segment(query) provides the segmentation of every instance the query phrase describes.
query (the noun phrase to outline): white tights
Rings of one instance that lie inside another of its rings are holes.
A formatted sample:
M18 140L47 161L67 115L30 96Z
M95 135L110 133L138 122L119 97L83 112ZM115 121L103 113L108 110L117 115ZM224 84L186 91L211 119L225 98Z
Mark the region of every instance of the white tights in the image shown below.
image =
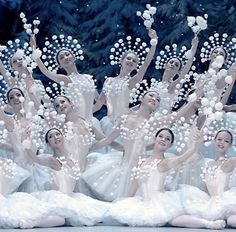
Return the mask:
M225 226L225 221L223 220L218 220L212 221L201 218L195 216L189 215L182 215L175 218L171 221L169 223L170 225L178 227L183 227L196 228L200 228L217 229L223 229Z

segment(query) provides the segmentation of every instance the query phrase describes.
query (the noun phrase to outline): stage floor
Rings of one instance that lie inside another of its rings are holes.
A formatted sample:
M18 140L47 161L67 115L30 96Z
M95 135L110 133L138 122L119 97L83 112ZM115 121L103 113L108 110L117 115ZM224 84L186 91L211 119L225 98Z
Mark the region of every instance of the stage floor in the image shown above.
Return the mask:
M212 232L217 231L228 232L232 232L235 230L233 229L227 228L223 230L218 230L198 229L179 228L171 227L157 227L153 228L147 227L140 227L110 226L94 226L92 227L67 227L47 228L41 228L22 230L24 229L5 229L1 231L6 232L14 232L18 231L37 232L173 232L194 232L198 231L205 232Z

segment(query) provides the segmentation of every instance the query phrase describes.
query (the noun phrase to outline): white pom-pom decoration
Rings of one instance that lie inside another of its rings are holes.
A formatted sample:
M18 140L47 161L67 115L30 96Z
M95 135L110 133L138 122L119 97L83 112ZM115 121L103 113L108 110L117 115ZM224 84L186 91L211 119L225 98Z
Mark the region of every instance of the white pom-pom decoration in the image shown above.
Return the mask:
M34 61L35 61L41 57L42 55L42 51L38 48L32 52L31 56Z
M185 52L185 56L188 60L189 59L193 57L193 54L191 50L189 50Z
M233 81L231 76L226 76L225 78L225 82L230 85L231 83L232 85L232 81Z
M201 105L203 106L207 106L209 104L209 100L207 98L203 97L201 100Z
M188 100L190 102L195 102L197 100L197 96L196 93L193 93L189 95Z
M153 46L157 45L157 39L151 39L150 42L151 45Z
M23 103L25 99L22 95L20 98L19 96L19 100L22 104Z
M142 17L142 14L139 10L138 12L137 10L136 15L140 17L141 15Z
M187 21L193 25L194 24L196 20L195 21L195 17L191 16L188 16L187 19Z
M192 29L193 32L196 33L200 30L200 28L197 24L196 26L193 26Z
M218 111L221 111L223 108L223 104L221 102L217 102L215 105L215 109Z
M22 142L22 147L25 149L30 149L31 147L31 143L30 139L27 139Z
M155 13L156 15L156 7L150 7L149 10L150 14L154 15Z
M196 18L196 22L202 30L205 30L207 27L207 21L200 16L197 16Z

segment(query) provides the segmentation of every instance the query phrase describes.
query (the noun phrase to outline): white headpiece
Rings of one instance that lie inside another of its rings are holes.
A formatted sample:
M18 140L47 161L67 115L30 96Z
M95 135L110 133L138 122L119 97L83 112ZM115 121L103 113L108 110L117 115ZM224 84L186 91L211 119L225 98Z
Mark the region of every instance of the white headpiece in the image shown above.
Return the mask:
M187 58L185 53L186 53L187 48L184 45L179 51L177 44L173 44L172 46L167 45L165 46L165 50L161 50L160 53L160 55L156 57L156 64L155 68L158 69L164 69L164 67L167 61L172 58L178 58L181 62L183 64L185 63Z
M6 70L11 71L12 69L11 64L11 60L10 60L15 53L19 56L18 57L24 58L23 62L23 66L27 67L29 70L29 71L36 67L37 66L35 62L34 63L30 57L31 51L31 50L29 46L29 43L26 42L22 44L19 39L15 39L14 41L9 40L7 43L7 47L6 45L0 52L1 59L4 66L5 66Z
M209 37L209 41L206 41L201 49L201 55L200 53L201 61L203 63L210 59L212 51L217 48L220 47L224 49L226 53L227 58L226 61L226 65L229 67L235 60L235 51L234 51L236 47L236 38L229 39L227 34L225 33L220 37L219 33L215 33L214 35Z
M125 40L123 39L119 39L117 43L115 43L113 48L110 49L111 53L110 57L111 63L111 65L120 64L124 55L130 52L132 52L136 54L138 56L139 60L139 61L137 69L141 66L145 59L147 52L148 54L149 48L148 49L147 45L144 41L143 43L140 38L137 38L132 40L132 37L131 36L127 36Z
M170 112L166 109L169 109L171 104L174 103L172 98L171 100L169 96L168 95L168 85L165 83L156 79L152 78L151 81L150 86L147 81L147 80L144 79L141 83L136 84L136 88L132 89L132 91L130 95L130 103L136 103L137 101L141 101L142 97L148 92L153 92L151 91L157 92L161 99L160 100L160 105L157 110L160 115L164 115Z
M73 39L72 36L67 36L60 34L62 35L56 36L58 35L53 35L52 38L53 41L50 43L47 37L46 39L45 46L42 51L43 51L42 59L44 60L44 63L47 68L51 71L57 71L59 67L57 62L56 57L59 51L64 50L62 49L68 50L73 54L76 59L84 60L83 51L77 39Z
M158 93L160 95L164 92L166 91L164 87L163 82L157 80L153 78L152 77L150 87L146 79L142 80L142 82L136 84L136 87L132 89L132 91L130 95L130 103L136 103L137 101L141 101L142 97L148 92L149 92L153 91Z

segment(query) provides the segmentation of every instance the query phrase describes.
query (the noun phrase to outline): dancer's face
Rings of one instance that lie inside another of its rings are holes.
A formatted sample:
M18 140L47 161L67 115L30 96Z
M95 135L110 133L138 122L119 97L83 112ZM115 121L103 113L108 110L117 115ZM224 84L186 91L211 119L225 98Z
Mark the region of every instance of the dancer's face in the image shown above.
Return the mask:
M222 131L218 133L215 139L214 143L216 151L218 151L218 152L223 154L227 153L228 149L232 146L231 139L232 139L230 134L229 133L225 131Z
M10 62L11 62L12 69L19 72L25 67L23 65L24 57L17 55L19 54L14 54L12 57Z
M226 53L224 49L220 47L219 47L217 48L216 48L212 51L211 56L211 61L215 60L217 56L223 56L225 62L226 58Z
M162 130L157 136L155 142L155 146L158 146L159 148L159 150L164 151L171 147L172 143L172 136L168 130Z
M158 93L156 92L147 92L143 97L142 103L140 104L143 104L147 106L152 110L150 111L154 111L159 107L160 103L160 97Z
M172 58L168 60L165 66L165 69L173 72L178 73L180 69L181 65L180 60L176 58Z
M72 53L68 50L62 50L58 52L57 56L57 60L59 64L62 68L66 68L72 65L73 63L74 65L75 59L75 58Z
M60 96L56 98L55 99L53 103L54 107L58 114L63 114L67 115L72 109L72 103L68 101L68 99L62 96Z
M132 52L128 53L127 53L122 60L121 65L122 63L122 67L127 69L130 73L131 72L137 68L138 62L138 58L136 54Z
M22 92L21 94L20 90L16 89L13 89L9 92L8 97L8 102L10 106L12 106L13 109L20 109L22 108L22 104L23 104L20 98L23 97Z
M59 146L64 144L64 138L62 134L59 130L55 129L52 129L48 132L47 137L47 141L49 145L52 149L59 147Z

